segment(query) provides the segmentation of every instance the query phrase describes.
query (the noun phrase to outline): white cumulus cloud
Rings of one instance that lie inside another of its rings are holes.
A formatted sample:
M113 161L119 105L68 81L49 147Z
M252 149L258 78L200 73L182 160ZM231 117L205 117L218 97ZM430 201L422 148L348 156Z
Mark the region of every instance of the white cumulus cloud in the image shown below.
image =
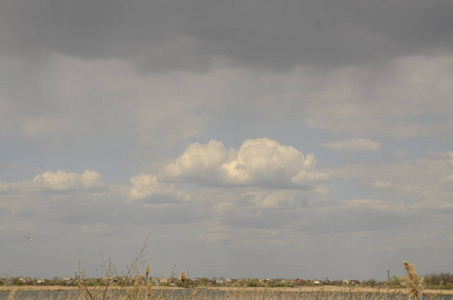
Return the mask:
M368 139L354 138L349 138L337 142L327 143L323 144L323 146L327 147L333 150L348 153L363 151L375 152L379 150L381 146L381 144Z
M138 201L152 203L165 203L180 202L184 197L181 191L179 191L175 188L174 184L158 182L156 176L145 174L140 174L136 176L131 178L130 181L133 186L129 193L129 200L134 201Z
M245 140L238 151L231 149L227 151L223 143L213 140L204 146L198 143L191 144L178 159L163 170L162 177L168 180L177 180L196 181L208 185L259 186L269 188L312 188L329 178L328 174L320 172L316 167L317 161L312 153L305 156L294 147L281 145L276 141L266 138Z
M101 181L99 173L87 169L81 174L73 172L67 172L59 170L56 172L45 172L36 176L31 183L31 188L34 190L44 192L57 192L80 191L101 191L104 187L104 183Z
M165 168L164 173L166 178L179 179L191 178L201 180L211 180L220 175L220 170L221 166L227 159L227 154L223 143L213 140L211 140L208 144L204 145L197 143L190 144L182 155L176 161Z

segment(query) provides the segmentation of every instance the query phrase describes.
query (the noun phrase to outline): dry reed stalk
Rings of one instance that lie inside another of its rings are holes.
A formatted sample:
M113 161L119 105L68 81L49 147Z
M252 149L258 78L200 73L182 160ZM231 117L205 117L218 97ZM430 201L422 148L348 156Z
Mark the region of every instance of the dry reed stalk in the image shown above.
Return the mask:
M138 287L140 282L141 275L139 274L135 276L134 283L134 287Z
M148 300L148 298L151 293L151 285L148 279L150 274L151 266L152 265L148 264L147 265L145 273L145 287L146 285L145 299Z
M415 265L407 262L408 261L404 261L403 264L407 272L407 277L406 275L404 279L404 284L409 290L409 297L412 298L417 298L421 295L423 278L418 275L416 271Z
M135 276L134 283L133 297L131 298L133 299L137 298L137 299L141 298L139 297L140 289L140 279L142 275L139 274Z
M145 279L148 280L149 275L151 267L150 264L147 264L145 275Z
M179 281L182 283L184 283L186 279L186 272L182 272L179 278Z
M11 291L9 294L7 299L10 300L14 300L15 299L14 295L15 297L15 291Z

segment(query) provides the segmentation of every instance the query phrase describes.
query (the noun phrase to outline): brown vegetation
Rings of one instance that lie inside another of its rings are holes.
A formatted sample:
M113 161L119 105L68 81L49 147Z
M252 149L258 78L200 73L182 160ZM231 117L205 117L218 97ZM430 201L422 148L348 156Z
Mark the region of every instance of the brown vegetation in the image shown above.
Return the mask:
M145 266L141 258L146 247L146 240L137 258L132 260L130 265L122 276L118 276L116 270L111 261L103 265L103 279L97 280L95 285L85 276L85 272L79 268L76 278L77 286L32 286L28 285L16 286L0 286L0 291L11 291L8 300L19 300L21 291L77 291L72 298L79 300L126 300L177 299L199 300L216 299L247 299L251 300L260 299L273 299L338 300L342 299L355 300L400 300L421 298L423 280L417 273L414 265L405 261L402 263L408 274L401 280L406 288L390 288L390 284L386 286L366 287L355 284L354 286L312 285L292 284L288 286L272 288L268 286L262 287L256 285L238 284L246 282L255 283L259 281L240 280L236 286L216 286L211 283L202 287L192 287L186 272L182 272L179 279L174 278L173 285L157 286L153 284L153 280L150 275L151 266L147 263L144 275L140 274L139 269ZM425 290L424 293L430 293L430 299L436 299L436 295L447 294L453 294L453 291ZM297 278L296 284L305 282ZM325 284L331 283L326 280Z

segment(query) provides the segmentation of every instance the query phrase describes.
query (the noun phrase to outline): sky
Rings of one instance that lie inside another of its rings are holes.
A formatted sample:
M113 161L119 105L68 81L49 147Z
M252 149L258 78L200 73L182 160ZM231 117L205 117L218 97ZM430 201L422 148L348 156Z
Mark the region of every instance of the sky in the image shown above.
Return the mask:
M91 276L102 276L102 263L110 258L121 273L146 243L143 259L150 264L153 277L186 271L189 277L276 278L386 280L388 276L404 276L403 260L416 264L418 274L453 272L453 84L453 2L448 0L342 0L225 0L4 0L0 2L0 262L0 276L73 277L80 265ZM38 238L30 242L25 236Z

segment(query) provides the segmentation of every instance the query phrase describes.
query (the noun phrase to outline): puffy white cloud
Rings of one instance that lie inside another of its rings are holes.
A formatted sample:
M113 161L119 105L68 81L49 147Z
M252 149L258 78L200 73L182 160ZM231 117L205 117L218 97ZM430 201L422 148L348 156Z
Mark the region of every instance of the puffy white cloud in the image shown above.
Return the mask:
M266 138L245 140L238 151L231 149L227 151L222 143L214 140L205 145L197 143L191 144L178 159L163 170L162 177L168 180L179 180L196 181L208 185L259 186L269 188L312 188L328 179L328 175L317 170L317 162L312 154L305 156L293 147L280 145L277 141Z
M149 175L145 174L140 174L136 176L131 178L130 181L133 185L129 193L129 201L138 201L150 203L165 203L180 202L184 197L181 191L179 191L175 188L174 184L158 182L156 176Z
M55 192L59 193L74 192L74 193L81 192L101 192L106 188L106 184L100 179L100 175L98 172L86 169L82 174L71 172L67 172L59 170L56 172L46 172L36 175L31 181L27 180L19 182L4 183L0 182L0 194L15 194L39 192Z
M92 191L94 192L102 190L105 186L103 182L101 181L99 173L87 169L81 174L73 172L66 172L59 170L56 172L45 172L36 176L31 183L31 189L42 192L57 192L80 191Z
M182 155L173 163L167 166L164 171L165 177L176 179L182 179L189 178L196 179L211 180L219 176L220 174L221 165L227 160L227 154L223 143L213 140L211 140L208 144L204 145L197 143L190 144Z
M366 151L375 152L379 150L381 146L381 144L368 139L354 138L349 138L336 142L323 144L323 146L327 147L333 150L338 151L349 153L360 151Z

